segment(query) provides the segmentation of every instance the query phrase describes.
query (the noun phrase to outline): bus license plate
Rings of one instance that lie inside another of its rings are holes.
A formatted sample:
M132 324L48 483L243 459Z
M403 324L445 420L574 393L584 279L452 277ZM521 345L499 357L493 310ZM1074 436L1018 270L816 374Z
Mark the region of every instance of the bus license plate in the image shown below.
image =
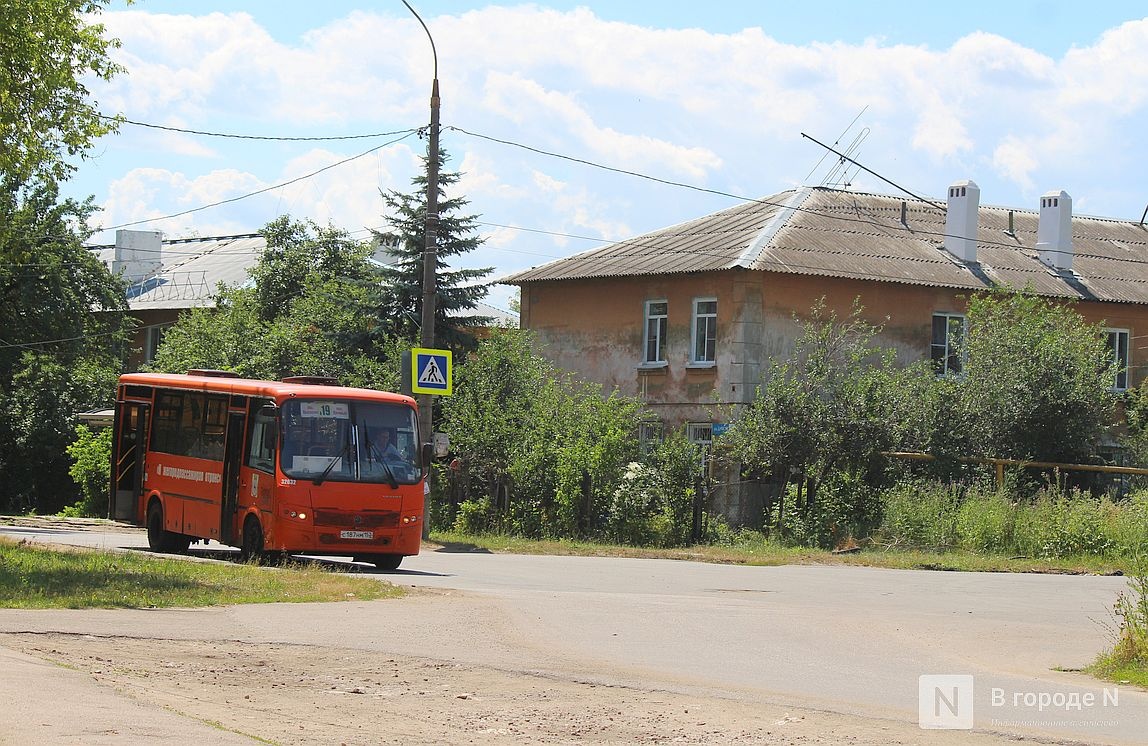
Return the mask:
M344 530L340 532L340 538L345 539L361 539L370 540L374 538L374 535L372 531L364 531Z

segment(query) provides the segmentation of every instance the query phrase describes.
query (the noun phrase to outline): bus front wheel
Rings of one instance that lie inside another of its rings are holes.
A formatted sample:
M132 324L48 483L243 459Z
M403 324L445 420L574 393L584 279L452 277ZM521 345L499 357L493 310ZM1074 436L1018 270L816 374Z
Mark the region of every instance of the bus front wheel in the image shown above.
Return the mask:
M244 523L242 534L241 553L241 559L246 562L253 561L260 561L264 552L264 537L260 522L255 516L249 516Z
M403 559L403 555L397 554L372 554L370 555L358 555L354 557L354 561L374 564L378 570L396 570L400 565Z

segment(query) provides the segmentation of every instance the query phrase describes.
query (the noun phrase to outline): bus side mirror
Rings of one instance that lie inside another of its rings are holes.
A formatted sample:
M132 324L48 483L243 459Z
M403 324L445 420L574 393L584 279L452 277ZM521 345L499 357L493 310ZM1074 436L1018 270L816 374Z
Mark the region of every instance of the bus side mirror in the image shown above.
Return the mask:
M278 415L279 409L274 405L262 405L258 412L259 416L270 419L275 419Z
M433 447L432 443L427 442L422 444L421 453L421 462L424 475L428 473L434 456Z

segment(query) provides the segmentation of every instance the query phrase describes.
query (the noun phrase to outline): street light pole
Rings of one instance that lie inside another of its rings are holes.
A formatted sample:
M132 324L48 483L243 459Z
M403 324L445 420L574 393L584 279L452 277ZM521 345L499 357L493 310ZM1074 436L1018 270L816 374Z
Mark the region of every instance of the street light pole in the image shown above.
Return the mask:
M437 51L428 28L419 15L406 0L401 0L422 26L430 42L434 64L434 70L430 102L430 123L428 135L428 162L425 225L425 241L423 269L420 343L423 348L435 348L435 324L438 214L439 168L439 110L440 102L437 72ZM419 431L421 439L433 441L433 396L425 394L419 397ZM429 535L430 521L430 498L428 493L424 508L422 532L424 539Z

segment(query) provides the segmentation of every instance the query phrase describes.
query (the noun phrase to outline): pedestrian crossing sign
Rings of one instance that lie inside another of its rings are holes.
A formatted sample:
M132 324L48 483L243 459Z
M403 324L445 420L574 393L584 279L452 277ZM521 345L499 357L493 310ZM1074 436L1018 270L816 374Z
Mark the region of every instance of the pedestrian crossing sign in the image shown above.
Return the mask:
M412 392L416 394L451 395L453 390L452 352L448 350L423 348L412 348L411 354L412 368L411 374L412 386Z

